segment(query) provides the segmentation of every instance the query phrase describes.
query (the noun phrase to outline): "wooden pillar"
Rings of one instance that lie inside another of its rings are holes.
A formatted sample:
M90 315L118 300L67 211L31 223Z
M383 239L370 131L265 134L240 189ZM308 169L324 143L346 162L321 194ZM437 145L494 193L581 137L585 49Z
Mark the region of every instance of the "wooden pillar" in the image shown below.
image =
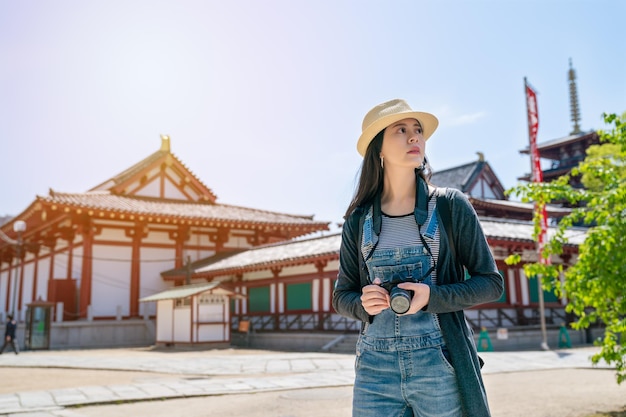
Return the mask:
M40 247L38 244L36 247L33 247L32 252L34 255L33 280L31 299L32 301L36 301L37 299L38 275L39 255Z
M56 302L56 287L54 284L54 263L55 257L56 237L52 236L47 236L43 239L43 243L46 248L48 248L50 255L50 261L48 275L47 296L47 300L52 302Z
M198 300L196 295L190 297L190 324L189 322L190 330L189 335L190 335L189 339L189 343L194 344L194 329L198 332L199 324L195 322L194 317L198 317L194 313L194 307L199 314L199 305Z
M68 259L66 277L67 281L72 279L73 262L73 256L74 242L75 234L73 230L68 230L63 233L62 238L68 242Z
M528 278L522 276L521 271L523 270L522 267L516 267L513 271L514 277L516 297L515 305L523 305L524 296L523 292L522 283L521 281Z
M139 316L140 279L140 261L141 253L140 255L141 237L135 236L132 243L131 267L130 286L130 297L129 304L130 302L129 315L131 317L135 317Z
M83 255L81 269L81 280L79 301L79 305L78 309L80 318L87 318L88 308L91 303L93 266L93 249L94 229L92 226L91 221L87 219L83 224L81 232L82 232L83 246Z
M24 266L25 252L24 248L21 248L20 255L18 260L19 264L19 269L16 273L16 277L19 272L19 285L18 292L17 307L17 311L22 311L23 288L24 280Z
M280 330L279 325L280 327L280 293L279 286L280 284L278 280L280 274L283 268L280 267L272 267L271 270L274 280L275 293L274 302L275 300L274 307L274 327L276 331Z
M222 312L222 317L224 318L222 327L223 333L222 341L230 342L230 325L231 321L229 309L230 303L230 297L228 297L224 300Z
M13 271L13 257L12 255L9 259L9 265L7 273L8 280L7 283L7 289L6 296L5 307L4 311L10 311L10 301L11 287L11 283Z
M185 262L184 257L184 248L185 242L189 240L190 236L190 228L186 226L178 226L178 230L170 232L168 237L175 241L175 268L181 268Z
M129 317L135 317L139 316L139 305L140 283L140 256L141 242L143 238L147 237L148 229L146 225L142 224L138 224L134 229L126 229L126 235L132 238L131 270L130 273L130 288L129 311Z
M319 331L324 329L324 281L324 269L328 262L325 260L319 260L315 262L315 266L317 270L319 278L318 305L318 322L317 327Z
M233 315L237 315L237 316L241 321L244 311L244 301L238 298L233 299L234 308ZM243 273L237 273L233 278L233 287L234 285L233 291L241 293L244 287L243 282Z
M68 243L68 261L66 274L66 278L67 280L71 280L72 278L73 264L73 254L74 244L73 240L69 240Z

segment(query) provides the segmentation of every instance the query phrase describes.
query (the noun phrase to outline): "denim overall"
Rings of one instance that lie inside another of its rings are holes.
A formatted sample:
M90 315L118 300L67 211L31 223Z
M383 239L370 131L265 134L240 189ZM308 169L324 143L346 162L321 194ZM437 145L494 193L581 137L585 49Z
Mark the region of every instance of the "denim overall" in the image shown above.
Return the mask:
M353 417L449 417L462 415L460 401L454 369L444 355L445 347L438 320L436 315L422 311L409 315L398 315L389 308L374 316L372 323L366 323L357 343L356 374L353 403ZM384 282L411 277L415 281L433 285L432 258L429 247L439 238L436 210L429 210L429 216L422 228L422 244L391 249L375 249L378 239L373 230L373 216L371 208L364 222L361 250L369 272L370 282L377 278Z

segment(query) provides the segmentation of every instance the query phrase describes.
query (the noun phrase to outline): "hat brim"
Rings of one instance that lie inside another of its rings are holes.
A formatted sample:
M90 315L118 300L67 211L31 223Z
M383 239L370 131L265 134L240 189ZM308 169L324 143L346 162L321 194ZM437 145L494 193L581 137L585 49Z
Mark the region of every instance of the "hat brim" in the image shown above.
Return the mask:
M419 121L423 131L423 137L427 141L437 128L438 126L438 120L433 114L422 112L404 112L402 113L397 113L378 119L367 127L362 133L357 142L357 150L361 156L365 156L368 147L371 142L378 133L395 122L408 118L413 118Z

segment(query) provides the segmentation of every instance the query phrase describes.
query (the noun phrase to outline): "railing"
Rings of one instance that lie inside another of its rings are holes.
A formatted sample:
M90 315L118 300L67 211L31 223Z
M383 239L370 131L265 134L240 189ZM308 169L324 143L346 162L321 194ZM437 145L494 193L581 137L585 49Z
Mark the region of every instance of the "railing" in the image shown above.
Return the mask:
M234 315L231 324L231 330L236 331L241 321L248 321L250 324L250 330L255 332L272 331L319 331L342 332L355 332L360 330L361 323L355 320L344 317L334 313L325 312L327 313L299 313L295 314L289 313L265 315Z
M332 315L328 312L328 316L325 322L325 330L332 331L355 332L360 331L361 323L355 320L340 316L336 314Z
M516 307L518 308L498 309L483 309L471 310L466 313L466 318L475 330L486 328L519 327L539 325L541 315L538 307ZM566 313L563 307L545 307L544 312L546 325L560 326L563 323L567 323L572 321L571 316Z
M282 331L286 332L307 331L340 332L358 332L361 326L361 322L344 317L336 313L326 312L322 313L316 312L314 313L294 313L242 315L234 315L230 325L233 331L237 330L240 321L248 321L250 325L250 331L257 332ZM519 307L484 309L474 309L466 311L466 319L475 330L486 329L521 327L533 327L540 324L540 312L538 307L531 306L529 307ZM568 323L573 321L572 317L561 307L546 307L544 311L547 326L559 326L564 323Z
M278 316L278 325L281 330L313 330L318 329L319 323L319 315L315 314L286 314Z

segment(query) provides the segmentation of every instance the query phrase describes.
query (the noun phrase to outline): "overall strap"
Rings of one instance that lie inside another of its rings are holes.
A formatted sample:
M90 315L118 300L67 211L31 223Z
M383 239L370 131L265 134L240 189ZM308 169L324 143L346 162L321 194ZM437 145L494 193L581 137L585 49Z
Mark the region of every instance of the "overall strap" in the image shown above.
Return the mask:
M437 188L437 209L440 215L443 225L446 232L449 243L449 248L452 255L452 259L456 260L456 255L455 242L453 234L452 219L449 201L446 197L446 188Z

